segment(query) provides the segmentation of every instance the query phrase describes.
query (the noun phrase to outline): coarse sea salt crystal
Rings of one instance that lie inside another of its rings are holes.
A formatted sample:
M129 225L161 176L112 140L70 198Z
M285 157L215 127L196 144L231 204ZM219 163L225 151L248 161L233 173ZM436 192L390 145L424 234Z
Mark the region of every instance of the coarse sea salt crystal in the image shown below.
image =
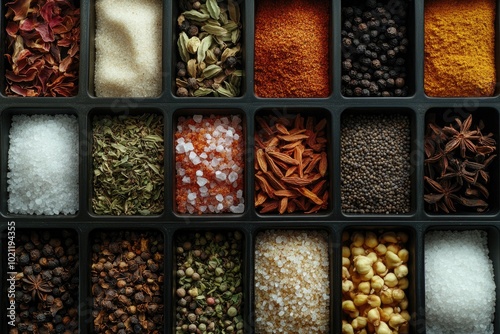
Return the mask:
M219 164L219 159L215 157L214 157L211 162L211 166L214 167L218 166Z
M216 195L216 200L220 202L222 202L224 199L223 195L219 194Z
M230 206L230 210L233 214L234 213L240 214L244 212L244 204L239 204L236 206Z
M197 170L196 172L196 176L203 176L203 171L201 170Z
M223 204L219 203L217 206L217 210L220 211L224 208Z
M180 176L184 176L185 174L185 169L181 168L177 168L177 174Z
M180 154L187 152L185 150L185 144L183 143L179 143L176 147L176 152Z
M493 322L495 309L496 286L494 281L493 264L488 255L487 235L486 231L472 230L470 231L433 231L426 234L424 247L425 251L426 323L426 332L430 334L443 333L492 334L494 330Z
M196 123L200 123L202 121L203 117L202 115L193 115L193 119Z
M207 159L208 155L204 152L199 155L201 157L199 158L206 159Z
M219 153L224 151L224 147L223 145L219 145L216 147L216 151L219 152Z
M197 184L201 187L205 186L208 183L208 179L207 179L203 177L197 177Z
M215 173L216 177L217 180L224 181L226 180L227 176L226 174L220 171L216 171Z
M197 197L196 193L189 193L187 199L188 197L188 200L192 201L196 199Z
M188 142L190 143L186 143L185 148L184 146L185 152L189 152L194 150L194 146L192 142Z
M232 171L228 176L228 180L232 183L234 183L238 178L238 174L236 172Z
M243 191L242 190L238 190L236 193L236 196L239 200L242 196L243 194Z
M191 181L190 177L186 176L184 176L182 180L182 182L187 184L191 182Z

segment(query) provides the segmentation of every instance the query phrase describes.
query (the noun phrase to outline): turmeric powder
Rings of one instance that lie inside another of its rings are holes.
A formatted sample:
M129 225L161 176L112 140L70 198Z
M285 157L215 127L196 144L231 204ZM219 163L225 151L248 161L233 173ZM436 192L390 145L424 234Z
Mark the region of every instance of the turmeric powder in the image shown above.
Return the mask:
M426 0L425 5L425 47L424 86L425 92L428 96L441 97L471 97L490 96L494 94L496 80L494 51L495 45L495 0Z
M256 3L255 26L255 40L254 81L255 94L260 97L271 98L294 98L327 97L330 92L329 57L329 28L330 24L329 1L321 0L291 0L287 1L273 0L261 0Z

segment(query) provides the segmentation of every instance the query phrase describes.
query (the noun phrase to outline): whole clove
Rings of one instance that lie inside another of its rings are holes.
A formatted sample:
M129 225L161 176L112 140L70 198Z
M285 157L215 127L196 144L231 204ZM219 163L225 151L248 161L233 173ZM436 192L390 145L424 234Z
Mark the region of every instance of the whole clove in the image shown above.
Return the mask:
M93 320L93 330L98 333L115 333L118 329L124 333L145 333L158 334L164 332L164 319L163 314L164 306L163 295L164 287L163 252L164 246L162 236L151 232L142 233L131 231L122 231L120 232L100 232L92 238L92 263L91 268ZM154 264L157 268L153 273L145 262L136 263L136 259L140 259L143 254L152 255L150 265ZM137 257L128 256L135 253Z

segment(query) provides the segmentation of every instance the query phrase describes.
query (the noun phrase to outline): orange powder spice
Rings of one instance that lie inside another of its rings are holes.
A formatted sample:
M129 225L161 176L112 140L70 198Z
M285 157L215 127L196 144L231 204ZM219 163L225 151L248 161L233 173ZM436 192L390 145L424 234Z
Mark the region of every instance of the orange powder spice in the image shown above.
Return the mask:
M490 96L494 94L496 78L494 52L495 30L495 0L427 0L425 4L425 54L424 85L425 93L430 96L443 97L478 96Z
M257 96L271 98L281 98L292 97L296 98L313 97L327 97L330 91L329 62L329 1L294 0L288 1L261 0L257 2L255 22L255 60L254 64L255 76L255 92Z

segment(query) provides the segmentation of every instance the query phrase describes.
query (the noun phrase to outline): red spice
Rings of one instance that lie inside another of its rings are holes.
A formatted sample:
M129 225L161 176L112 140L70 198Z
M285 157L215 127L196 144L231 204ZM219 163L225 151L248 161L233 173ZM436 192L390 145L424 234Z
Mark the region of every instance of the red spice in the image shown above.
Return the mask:
M180 117L178 121L177 130L175 134L176 188L176 204L178 213L218 213L225 212L242 213L244 209L243 191L244 179L243 173L244 167L244 135L242 129L241 118L237 116L217 116L203 117L199 114L192 117Z
M45 0L32 1L26 0L15 0L5 4L7 8L6 18L7 22L6 27L8 52L5 56L8 63L5 75L7 83L5 91L6 95L25 96L73 96L77 94L78 88L78 79L80 36L80 10L74 6L70 0L49 1Z
M330 9L328 1L294 0L289 1L261 0L257 3L255 22L255 92L257 96L270 98L303 97L327 97L330 92L329 59L329 31Z

